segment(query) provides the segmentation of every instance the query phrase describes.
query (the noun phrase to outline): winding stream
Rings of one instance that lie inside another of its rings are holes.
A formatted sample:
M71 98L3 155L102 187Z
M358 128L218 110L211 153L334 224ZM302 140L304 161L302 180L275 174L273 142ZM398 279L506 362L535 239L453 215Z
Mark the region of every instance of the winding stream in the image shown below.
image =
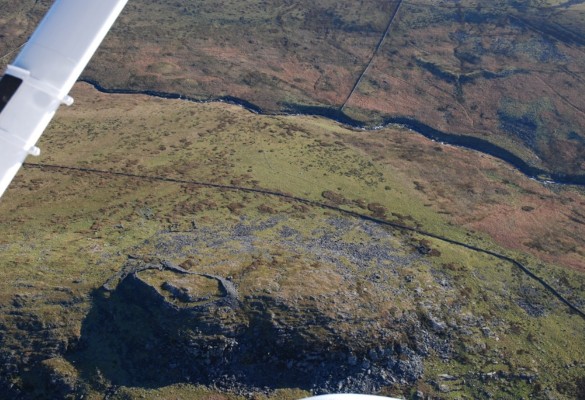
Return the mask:
M585 175L576 175L552 173L529 164L513 153L487 140L471 136L460 135L441 131L412 118L404 117L387 117L381 127L371 128L365 123L352 118L339 109L321 106L308 106L293 104L285 104L285 111L281 113L268 113L258 106L248 101L232 96L224 96L203 100L179 94L152 90L112 89L103 87L96 81L84 78L79 81L88 83L100 92L108 94L137 94L166 99L179 99L198 103L221 102L240 106L254 113L264 115L289 115L320 116L353 128L374 130L393 125L400 125L427 138L432 140L473 150L492 156L506 162L528 177L544 183L552 183L585 186Z

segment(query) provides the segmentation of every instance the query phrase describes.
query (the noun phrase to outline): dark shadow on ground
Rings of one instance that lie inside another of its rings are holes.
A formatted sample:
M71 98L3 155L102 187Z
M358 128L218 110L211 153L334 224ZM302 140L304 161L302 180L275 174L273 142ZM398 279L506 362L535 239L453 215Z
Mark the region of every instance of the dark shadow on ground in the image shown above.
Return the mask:
M153 287L131 273L113 291L97 290L93 293L93 306L83 323L80 343L65 357L79 369L83 380L98 388L103 385L118 385L134 387L154 388L182 382L209 385L236 392L284 388L299 388L318 392L333 391L346 391L375 392L392 381L415 381L422 373L422 359L411 350L399 344L389 343L387 348L380 350L371 361L365 361L374 345L367 337L356 337L349 343L345 335L335 330L333 321L315 309L291 306L271 297L246 298L237 306L225 304L220 301L193 307L178 307Z

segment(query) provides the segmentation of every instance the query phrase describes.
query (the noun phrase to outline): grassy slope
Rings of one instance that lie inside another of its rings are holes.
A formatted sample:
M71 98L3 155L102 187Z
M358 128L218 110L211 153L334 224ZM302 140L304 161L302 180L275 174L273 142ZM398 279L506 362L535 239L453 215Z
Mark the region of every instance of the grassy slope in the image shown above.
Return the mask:
M505 2L493 2L488 5L468 1L452 8L405 2L395 26L359 92L347 106L356 108L357 115L364 110L372 110L384 114L410 115L440 129L483 137L512 150L533 164L542 165L551 170L581 173L583 168L582 134L571 134L583 131L584 104L577 94L582 84L583 43L570 38L582 38L582 12L579 8L567 9L538 8L536 2L523 2L528 7L516 9ZM566 31L551 28L564 25Z
M310 199L324 201L323 191L338 192L341 206L368 214L368 204L380 203L388 218L519 257L574 300L584 304L584 275L557 267L583 265L583 260L582 225L570 219L571 206L578 211L584 195L569 188L548 189L528 180L500 162L471 152L435 144L401 130L389 129L370 133L354 132L318 118L263 117L223 104L199 105L185 102L157 100L139 96L101 96L84 84L74 90L78 105L61 113L42 140L43 155L34 161L281 190ZM58 356L79 336L82 321L90 305L88 295L121 267L127 254L166 257L154 244L169 229L188 229L193 219L200 227L212 227L226 237L243 216L253 224L274 216L286 216L281 224L257 233L259 254L283 252L278 233L284 223L311 238L315 230L326 229L332 213L313 208L294 208L296 204L262 196L193 188L170 183L78 173L58 173L28 169L21 172L0 204L3 281L0 285L2 295L3 351L16 350L31 369L40 358L54 357L44 363L62 376L76 376L75 368ZM428 242L438 256L400 267L395 275L383 275L407 302L394 302L397 311L432 315L455 327L469 326L470 331L464 334L453 327L452 335L461 339L456 358L446 363L432 353L426 363L426 374L416 388L444 397L484 396L486 389L497 396L522 397L547 390L570 397L577 379L585 374L583 320L568 314L566 309L507 264L434 240ZM550 220L551 237L572 243L573 251L558 252L518 244L510 231L500 238L491 227L528 223L525 234L540 238L538 220L523 217L541 209L554 211L543 215ZM241 289L251 294L264 287L283 287L274 295L290 298L304 278L295 264L285 264L288 278L269 269L238 277ZM217 264L217 273L234 273L253 260L230 251L240 245L233 238L225 246L225 253L210 248L198 254L199 265ZM484 381L476 373L498 372L538 374L538 385L529 385L519 379ZM392 245L405 255L413 252L412 246L425 238L396 233ZM149 393L182 396L213 396L193 387L180 385ZM363 291L361 301L371 301L378 305L377 312L393 308L372 285L373 295ZM544 313L532 318L518 304L523 298ZM352 230L339 239L352 243L369 239ZM370 271L353 270L355 282L366 284ZM463 176L461 165L479 164L483 167ZM394 387L389 392L407 395L414 387ZM142 389L123 389L119 396L144 394ZM455 374L456 382L441 382L438 374ZM18 376L41 390L36 377ZM100 389L99 379L94 377L92 391ZM309 262L314 255L301 253L301 258ZM497 210L511 210L498 219ZM490 218L478 216L478 206ZM521 210L526 204L535 208L531 211ZM438 178L432 167L443 172ZM172 260L181 263L185 256Z
M489 4L468 0L452 5L436 2L407 1L403 4L389 34L362 82L345 107L349 115L374 123L389 115L414 117L436 128L487 139L514 152L530 163L554 172L582 174L585 160L585 105L581 96L585 83L582 77L585 50L583 38L584 6L560 7L556 3L533 0L523 2L495 1ZM132 0L85 73L108 87L164 90L203 98L229 95L244 98L270 111L281 110L286 103L317 104L340 107L369 59L385 28L394 3L381 0L298 2L228 1L218 7L212 2L185 2ZM0 52L11 50L25 41L33 26L50 2L41 0L31 12L32 0L17 7L6 1L0 4L7 18L1 26Z

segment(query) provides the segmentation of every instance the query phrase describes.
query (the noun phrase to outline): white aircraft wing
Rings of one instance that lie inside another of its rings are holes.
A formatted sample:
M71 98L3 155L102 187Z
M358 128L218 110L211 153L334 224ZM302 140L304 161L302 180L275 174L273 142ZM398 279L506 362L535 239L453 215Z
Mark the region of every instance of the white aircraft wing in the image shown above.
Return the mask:
M8 66L5 74L0 81L0 196L2 195L18 171L28 154L37 155L41 152L35 145L61 103L69 105L74 101L67 95L122 10L128 0L56 0L32 36L12 64Z
M383 399L390 400L399 400L401 399L370 395L354 394L326 394L328 395L323 395L302 399L300 400L385 400Z

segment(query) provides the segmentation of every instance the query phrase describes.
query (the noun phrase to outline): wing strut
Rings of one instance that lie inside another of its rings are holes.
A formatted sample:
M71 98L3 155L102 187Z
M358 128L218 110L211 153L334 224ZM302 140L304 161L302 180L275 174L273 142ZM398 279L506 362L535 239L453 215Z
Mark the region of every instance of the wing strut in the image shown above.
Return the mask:
M40 150L36 147L36 143L51 120L60 104L72 105L73 100L68 94L127 2L127 0L56 0L29 40L6 71L0 82L0 197L2 195L20 168L27 155L40 155Z

